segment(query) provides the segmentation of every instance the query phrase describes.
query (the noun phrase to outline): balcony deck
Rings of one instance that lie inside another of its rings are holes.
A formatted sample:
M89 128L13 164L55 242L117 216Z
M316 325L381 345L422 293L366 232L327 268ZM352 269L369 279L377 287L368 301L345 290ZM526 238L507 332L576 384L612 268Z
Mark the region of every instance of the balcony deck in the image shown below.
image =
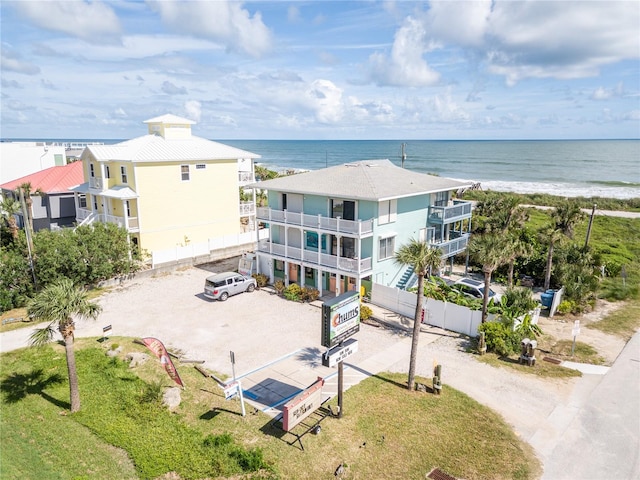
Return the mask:
M339 233L354 236L365 237L373 234L373 220L362 220L354 221L317 215L312 215L301 213L291 212L284 210L277 210L266 207L261 207L257 209L257 218L262 221L273 223L307 228L332 233Z
M346 273L355 274L370 274L372 271L372 257L362 258L363 259L340 257L309 250L305 250L298 248L274 243L267 240L261 240L258 244L258 251L285 259L289 259L304 262L305 265L330 268Z
M472 203L468 201L454 200L453 205L447 206L430 206L428 220L429 224L447 224L462 220L471 218L472 214Z
M128 218L104 214L105 213L99 213L93 214L92 211L87 209L79 208L76 211L76 220L79 225L93 215L94 215L93 221L97 221L105 223L114 223L123 228L127 228L128 232L139 232L139 223L137 217L128 217Z

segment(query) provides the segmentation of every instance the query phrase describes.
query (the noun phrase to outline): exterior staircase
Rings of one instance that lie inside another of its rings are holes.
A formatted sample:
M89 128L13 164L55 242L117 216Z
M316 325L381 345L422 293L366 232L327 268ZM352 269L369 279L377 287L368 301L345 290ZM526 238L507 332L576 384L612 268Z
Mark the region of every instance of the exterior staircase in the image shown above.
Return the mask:
M403 290L405 290L411 286L415 282L415 278L413 266L408 266L399 280L396 285L396 288ZM412 280L413 277L413 282Z
M91 214L86 217L78 224L74 227L74 232L79 226L92 224L98 217L98 214L97 214L93 212Z

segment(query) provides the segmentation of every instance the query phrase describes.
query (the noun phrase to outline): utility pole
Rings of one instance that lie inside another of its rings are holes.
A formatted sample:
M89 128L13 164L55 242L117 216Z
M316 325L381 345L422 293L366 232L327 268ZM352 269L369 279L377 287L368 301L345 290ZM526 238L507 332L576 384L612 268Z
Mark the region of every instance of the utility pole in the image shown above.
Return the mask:
M592 211L591 213L585 240L584 250L586 250L587 249L590 237L592 225L595 213L597 206L597 204L593 204Z
M28 252L30 268L31 270L35 288L37 291L37 282L34 268L33 255L33 248L31 226L30 227L29 215L24 196L24 189L21 187L18 188L19 192L21 207L23 212L24 224L25 231L27 242Z
M401 146L401 167L404 168L404 163L406 159L405 149L406 143L402 143Z

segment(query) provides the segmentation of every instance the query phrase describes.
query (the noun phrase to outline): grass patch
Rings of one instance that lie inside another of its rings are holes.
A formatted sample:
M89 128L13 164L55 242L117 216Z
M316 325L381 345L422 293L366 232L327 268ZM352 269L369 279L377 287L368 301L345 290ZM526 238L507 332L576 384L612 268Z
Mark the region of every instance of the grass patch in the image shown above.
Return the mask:
M640 300L635 299L625 303L622 307L612 312L603 319L589 324L585 327L599 330L605 333L618 336L628 341L640 327Z
M545 348L551 356L559 360L563 360L596 365L602 365L606 363L606 360L598 354L597 350L590 345L579 341L575 341L575 349L573 346L573 340L556 340L554 337L547 348ZM545 347L546 343L544 341L540 343ZM574 353L571 355L572 348L574 348Z
M520 364L517 355L513 355L508 357L500 356L494 353L489 352L482 356L478 355L475 357L482 362L500 368L508 368L519 372L546 378L562 378L573 377L583 375L577 370L569 369L543 360L544 354L538 351L536 355L536 361L535 365L531 366Z
M182 403L173 414L158 406L158 383L168 386L172 384L154 357L141 366L131 370L123 361L105 356L108 345L97 346L96 339L81 339L76 344L82 406L80 413L68 416L68 390L64 352L60 345L10 352L1 356L0 375L2 382L2 428L3 460L0 466L0 478L83 478L102 479L155 478L173 470L182 478L211 478L215 477L305 479L332 478L338 464L345 463L345 478L423 478L431 468L438 467L457 477L469 479L532 479L540 476L540 464L530 447L519 439L500 416L467 396L444 385L442 396L406 391L404 374L382 374L366 380L345 392L343 419L329 418L322 421L322 433L303 437L305 451L288 444L296 438L274 427L269 417L250 408L246 417L240 415L238 400L225 401L220 388L189 365L175 363L187 387L182 393ZM124 353L146 350L124 338L116 338Z
M23 307L19 308L16 308L5 312L0 315L0 318L3 322L7 319L9 323L0 323L0 333L19 329L29 327L31 327L35 324L28 319L27 309Z

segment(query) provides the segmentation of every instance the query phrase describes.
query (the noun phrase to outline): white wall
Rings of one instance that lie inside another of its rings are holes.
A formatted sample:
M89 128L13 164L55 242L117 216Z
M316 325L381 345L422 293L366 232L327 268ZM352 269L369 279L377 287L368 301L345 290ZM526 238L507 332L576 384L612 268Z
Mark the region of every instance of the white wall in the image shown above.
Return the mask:
M62 155L62 165L66 165L66 151L64 146L48 145L44 142L0 142L0 185L8 182L54 166L56 166L55 159L55 155Z
M425 298L426 302L425 323L437 327L474 337L478 335L477 329L482 320L482 312L469 309L452 303L439 301L429 298ZM403 316L413 319L415 314L417 294L379 284L373 282L372 286L371 299L372 303Z

